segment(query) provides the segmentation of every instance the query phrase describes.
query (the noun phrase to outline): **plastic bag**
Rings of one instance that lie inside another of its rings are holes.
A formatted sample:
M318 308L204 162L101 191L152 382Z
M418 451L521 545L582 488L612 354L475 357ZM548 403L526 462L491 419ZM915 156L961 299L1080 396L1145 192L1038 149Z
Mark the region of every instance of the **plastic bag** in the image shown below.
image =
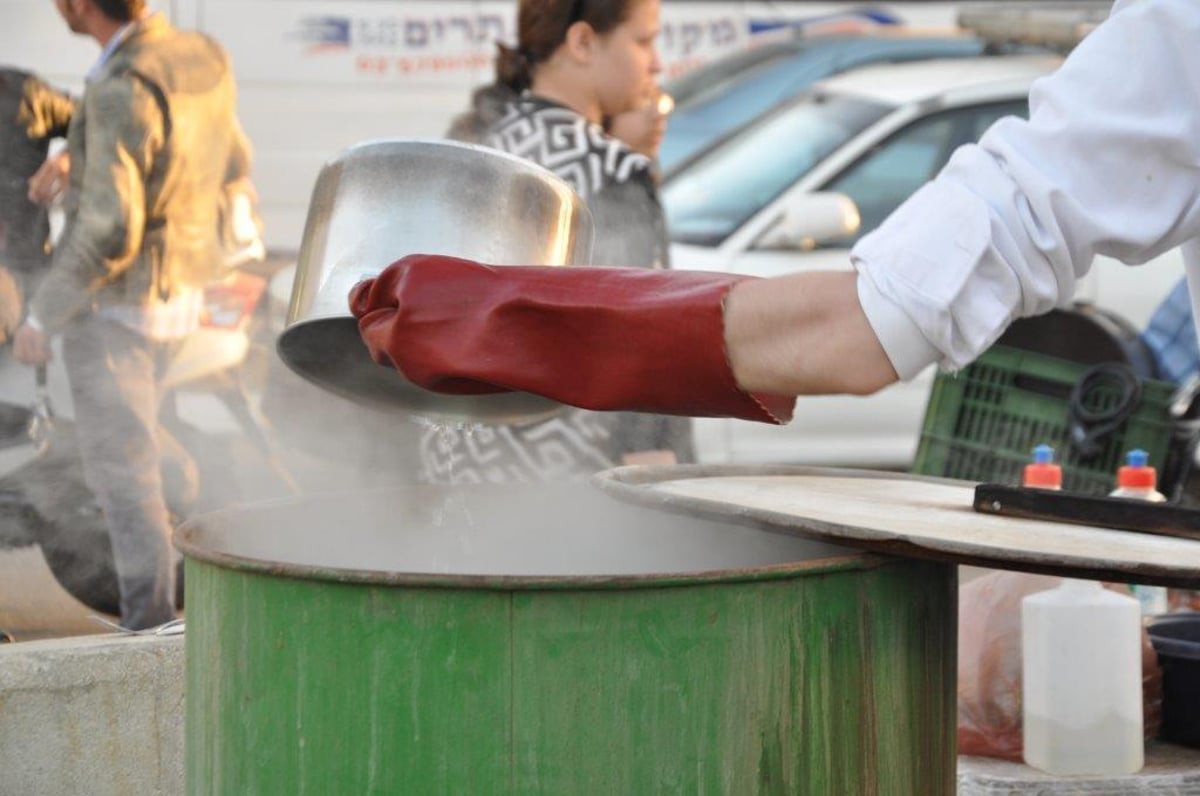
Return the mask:
M1021 601L1025 596L1057 587L1061 579L1056 577L1011 572L995 571L961 585L959 602L957 740L959 754L994 757L1018 761L1022 760L1021 659ZM1161 717L1162 682L1157 657L1143 628L1142 639L1144 723L1146 737L1154 737ZM1109 588L1128 595L1128 587L1110 583Z

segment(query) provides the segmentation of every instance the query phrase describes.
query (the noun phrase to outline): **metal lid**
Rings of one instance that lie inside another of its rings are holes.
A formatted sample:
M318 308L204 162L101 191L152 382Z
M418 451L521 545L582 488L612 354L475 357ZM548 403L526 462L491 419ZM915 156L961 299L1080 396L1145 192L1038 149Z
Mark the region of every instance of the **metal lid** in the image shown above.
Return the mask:
M502 423L527 423L549 418L564 410L563 404L530 393L516 392L469 396L446 395L423 389L409 381L397 370L375 363L360 336L356 320L351 317L327 317L299 321L287 328L278 339L276 345L280 358L298 375L329 392L360 404L382 410L424 417L446 424L479 422Z

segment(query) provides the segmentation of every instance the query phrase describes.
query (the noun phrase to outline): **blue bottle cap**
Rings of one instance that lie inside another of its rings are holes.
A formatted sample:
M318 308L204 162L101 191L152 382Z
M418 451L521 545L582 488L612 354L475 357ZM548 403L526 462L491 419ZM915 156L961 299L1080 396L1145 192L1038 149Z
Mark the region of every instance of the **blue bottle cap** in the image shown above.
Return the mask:
M1127 454L1127 465L1133 467L1143 467L1147 466L1149 456L1147 451L1140 449L1132 449Z
M1054 454L1054 448L1048 445L1042 444L1033 448L1032 452L1033 456L1033 462L1036 464L1048 464L1053 462Z

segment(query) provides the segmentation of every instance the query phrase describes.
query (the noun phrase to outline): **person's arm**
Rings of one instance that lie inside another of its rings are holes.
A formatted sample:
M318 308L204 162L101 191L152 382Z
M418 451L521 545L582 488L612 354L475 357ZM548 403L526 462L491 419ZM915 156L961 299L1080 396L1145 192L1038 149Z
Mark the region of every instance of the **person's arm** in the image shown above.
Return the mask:
M27 185L27 198L32 203L45 206L49 206L61 196L69 185L70 157L66 149L50 155L29 179Z
M37 77L30 75L24 78L17 117L20 125L31 140L45 142L55 138L63 138L78 107L77 101L67 93L51 86ZM50 156L30 179L27 190L29 200L38 204L48 205L62 193L66 186L69 169L69 156L63 151Z
M24 81L20 106L18 112L18 121L24 128L29 138L42 141L66 136L68 126L77 108L77 101L66 92L55 88L38 78L29 75Z
M130 79L108 79L92 84L85 97L88 120L85 143L86 153L77 210L53 256L52 266L31 302L31 313L45 332L52 333L88 306L97 288L121 275L135 260L141 246L145 223L146 203L144 178L165 141L164 121L155 99L141 83Z
M742 389L792 395L821 394L869 394L897 380L897 375L858 301L854 272L806 272L770 279L744 281L734 286L726 299L724 323L726 349L736 381Z
M862 309L900 378L910 378L933 361L949 368L962 367L993 343L1015 318L1040 314L1068 301L1097 254L1140 264L1200 234L1200 6L1191 0L1119 4L1112 17L1087 37L1056 73L1034 84L1029 121L1013 118L1000 121L974 146L961 147L938 177L916 194L851 252L859 273L857 291ZM732 354L759 384L796 384L795 365L787 360L767 362L765 353L742 348ZM817 340L799 338L804 325L785 325L792 337L775 348L806 352Z
M1046 312L1071 298L1076 283L1099 254L1139 264L1200 234L1200 17L1200 5L1191 0L1157 0L1151 3L1118 5L1113 17L1088 36L1057 73L1034 84L1029 121L1012 118L997 123L977 145L961 148L935 180L920 190L851 252L859 275L802 274L735 286L728 300L726 338L734 371L742 387L799 394L870 391L897 377L910 378L933 362L952 369L964 366L994 342L1014 319Z

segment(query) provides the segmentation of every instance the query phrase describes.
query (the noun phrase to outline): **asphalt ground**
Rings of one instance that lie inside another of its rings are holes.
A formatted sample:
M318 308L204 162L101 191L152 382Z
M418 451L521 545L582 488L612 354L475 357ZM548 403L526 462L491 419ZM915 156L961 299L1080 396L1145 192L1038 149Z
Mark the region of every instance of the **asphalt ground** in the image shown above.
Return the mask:
M28 546L14 549L0 550L0 629L9 633L18 641L106 633L108 629L92 618L98 614L72 597L55 580L38 547ZM99 615L111 621L116 621L115 616Z

